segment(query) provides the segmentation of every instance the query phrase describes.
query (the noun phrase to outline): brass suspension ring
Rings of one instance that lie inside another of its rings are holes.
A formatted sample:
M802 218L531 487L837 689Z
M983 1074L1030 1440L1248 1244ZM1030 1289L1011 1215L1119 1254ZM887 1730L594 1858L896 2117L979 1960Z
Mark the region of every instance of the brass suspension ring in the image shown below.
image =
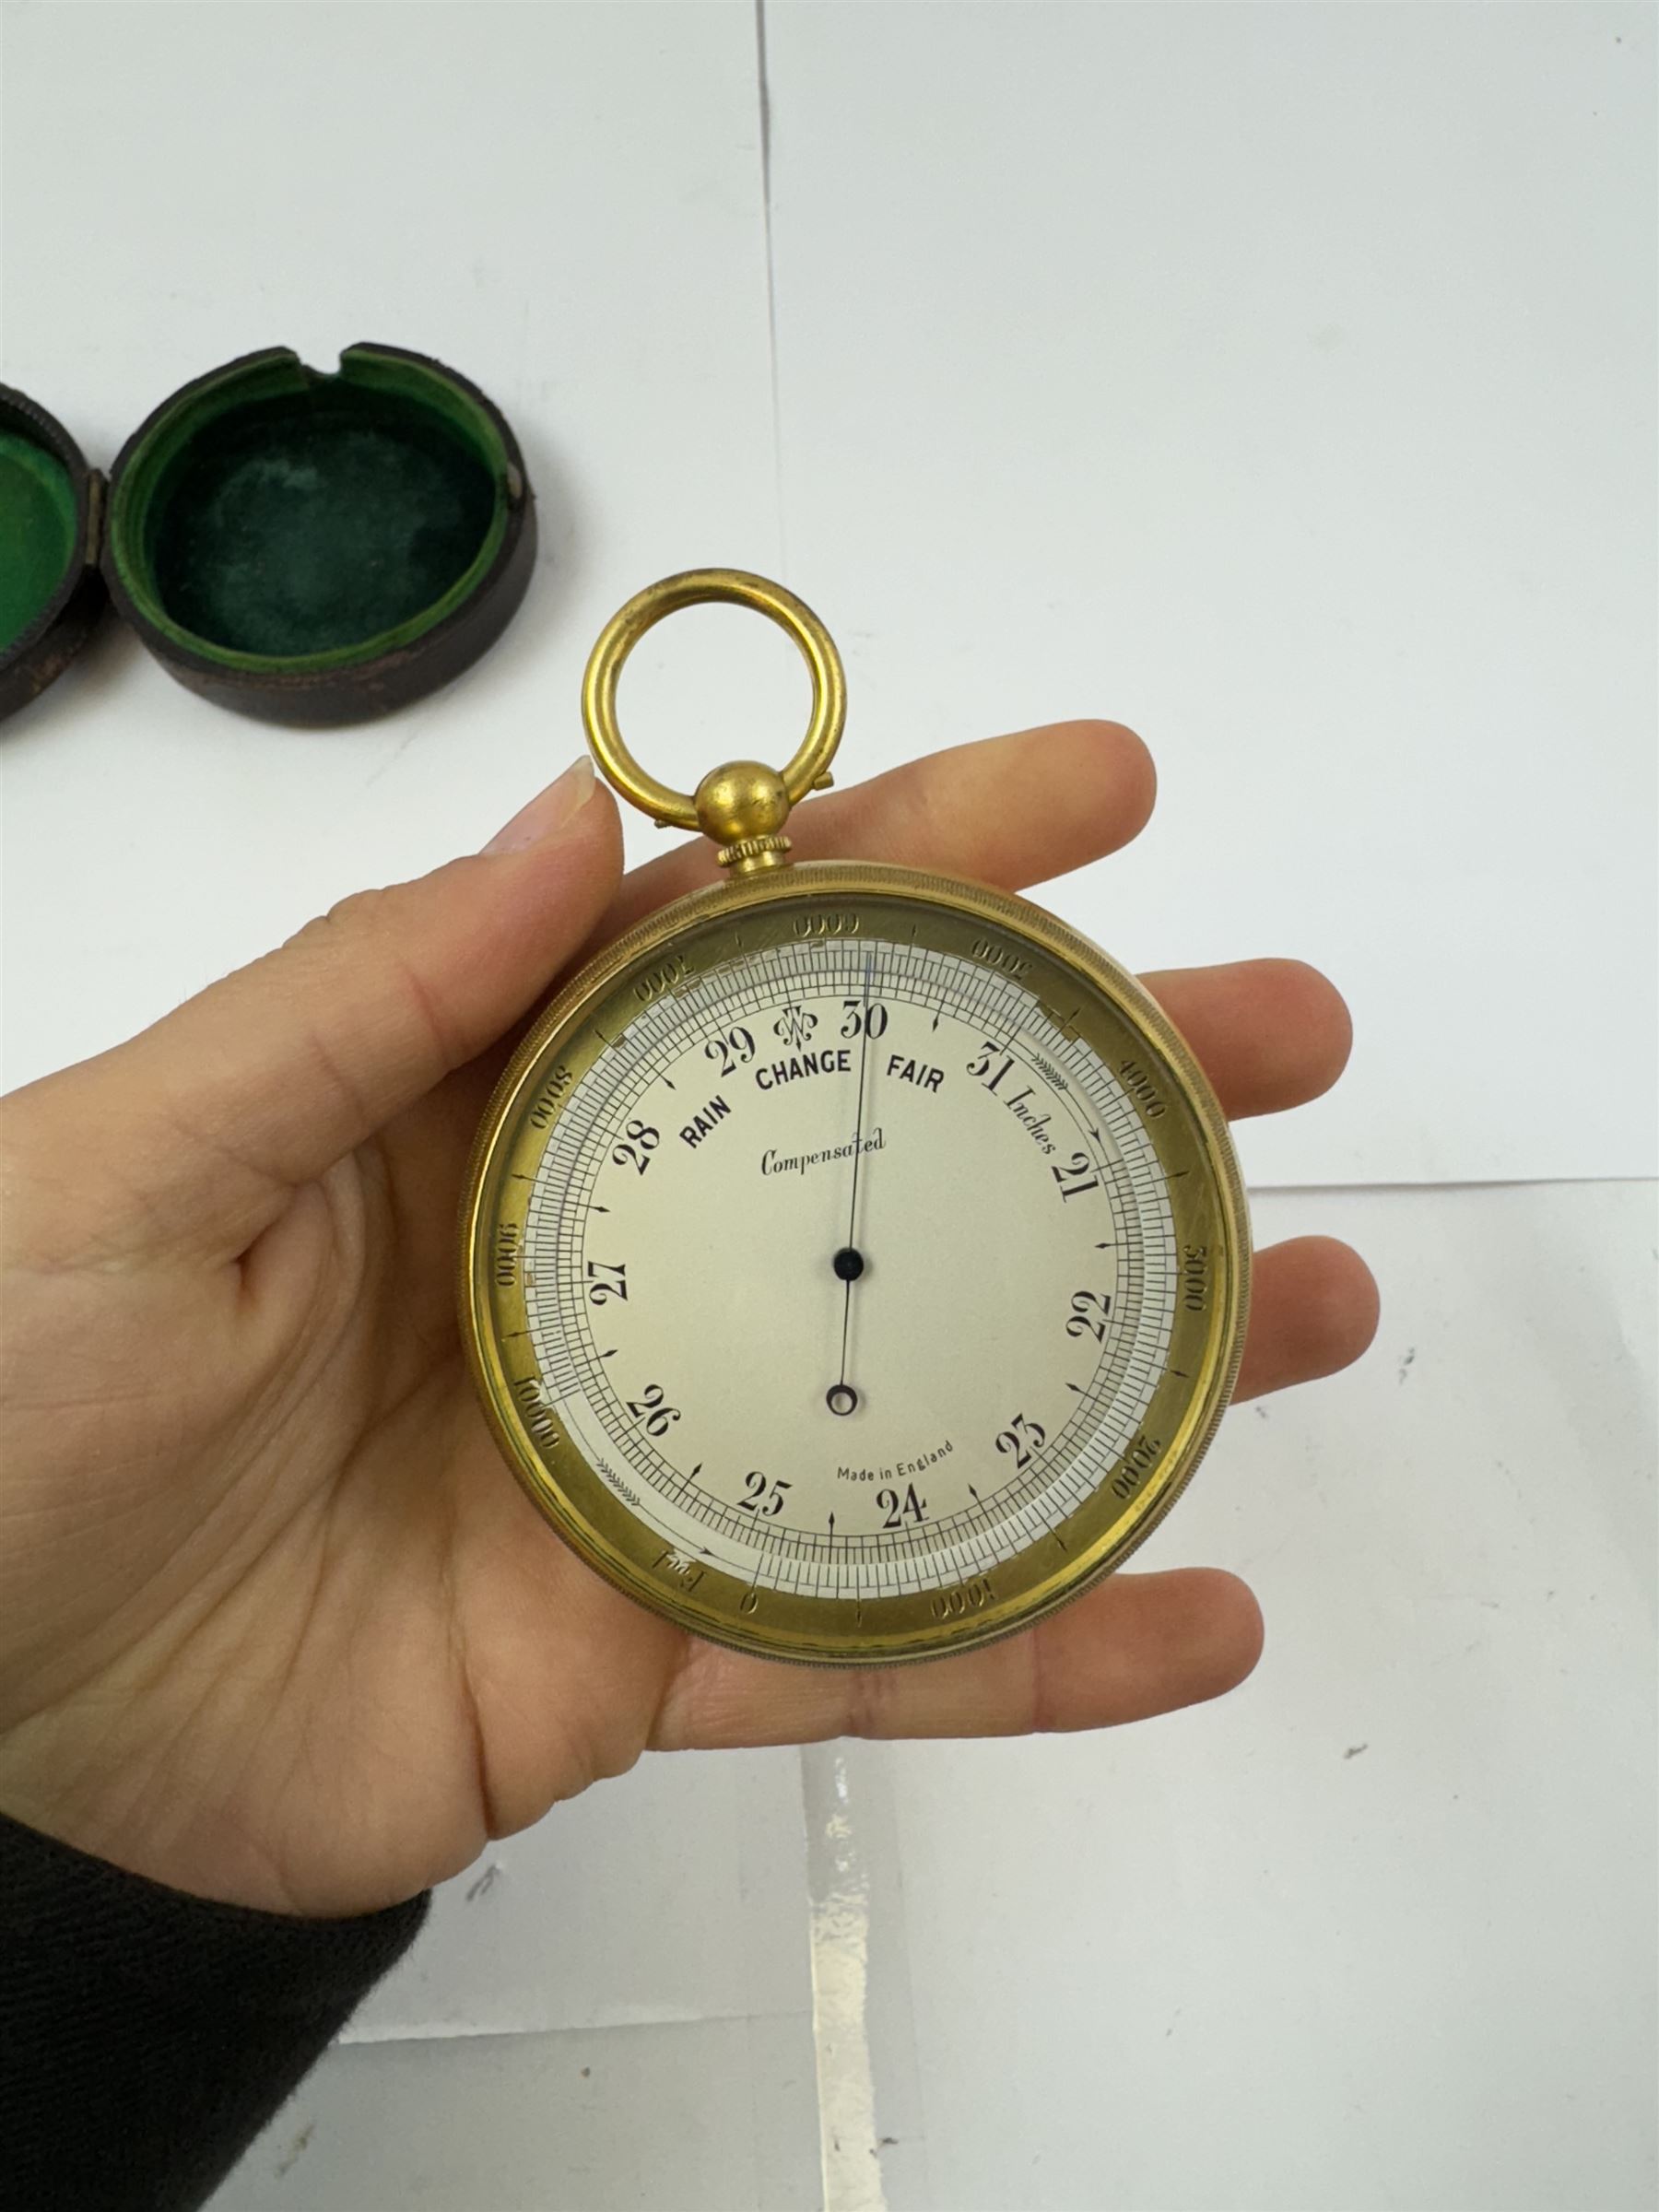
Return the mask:
M827 771L841 740L846 713L845 678L839 653L825 626L805 603L783 587L757 574L731 569L702 569L682 572L648 586L628 601L608 622L594 645L582 680L582 715L590 744L600 769L617 791L661 825L688 830L703 827L695 797L664 784L641 768L621 735L617 716L617 693L623 663L646 632L667 615L694 605L715 602L740 604L767 616L792 638L808 665L813 692L811 717L804 741L780 774L790 806L832 782Z

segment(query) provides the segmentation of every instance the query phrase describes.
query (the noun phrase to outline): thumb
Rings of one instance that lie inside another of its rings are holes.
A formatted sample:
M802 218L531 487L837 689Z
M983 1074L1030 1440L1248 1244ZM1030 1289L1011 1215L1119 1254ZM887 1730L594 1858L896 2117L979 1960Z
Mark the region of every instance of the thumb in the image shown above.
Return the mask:
M595 929L620 877L620 833L615 806L584 754L477 854L453 861L414 881L352 895L272 953L211 986L128 1043L35 1088L46 1094L71 1078L83 1088L52 1101L55 1112L78 1106L127 1133L133 1150L119 1162L122 1181L136 1186L148 1218L144 1242L240 1252L282 1210L290 1189L317 1176L495 1041L534 1005Z

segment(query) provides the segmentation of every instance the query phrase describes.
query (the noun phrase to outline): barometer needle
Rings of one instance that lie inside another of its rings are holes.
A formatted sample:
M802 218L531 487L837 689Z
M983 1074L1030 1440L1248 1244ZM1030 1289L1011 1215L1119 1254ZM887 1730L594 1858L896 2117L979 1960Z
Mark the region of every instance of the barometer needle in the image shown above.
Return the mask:
M866 954L864 974L865 986L861 1022L861 1034L853 1175L846 1242L835 1264L844 1281L843 1321L840 1380L830 1399L833 1406L837 1399L845 1400L853 1283L864 1270L853 1241L860 1171L870 1024L870 995L873 959Z

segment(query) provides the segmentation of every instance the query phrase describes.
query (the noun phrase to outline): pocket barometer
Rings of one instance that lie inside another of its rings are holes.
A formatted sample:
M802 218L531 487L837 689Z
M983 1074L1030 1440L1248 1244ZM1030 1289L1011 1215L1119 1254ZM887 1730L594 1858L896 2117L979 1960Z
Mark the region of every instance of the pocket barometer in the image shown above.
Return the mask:
M1130 974L1035 904L971 882L888 864L791 860L786 818L808 791L826 785L846 712L840 656L820 621L789 591L744 571L702 570L640 593L607 624L588 662L582 703L592 750L612 786L659 824L704 832L725 877L664 908L582 967L534 1022L499 1085L476 1146L464 1207L462 1328L488 1419L513 1474L568 1545L617 1587L692 1632L752 1653L819 1663L881 1664L962 1650L1030 1625L1119 1564L1170 1510L1211 1440L1237 1375L1246 1312L1250 1243L1240 1173L1217 1100L1176 1030ZM781 772L744 760L713 769L691 796L660 783L635 762L617 723L618 677L631 648L665 615L705 601L735 601L777 622L804 653L814 686L808 732Z

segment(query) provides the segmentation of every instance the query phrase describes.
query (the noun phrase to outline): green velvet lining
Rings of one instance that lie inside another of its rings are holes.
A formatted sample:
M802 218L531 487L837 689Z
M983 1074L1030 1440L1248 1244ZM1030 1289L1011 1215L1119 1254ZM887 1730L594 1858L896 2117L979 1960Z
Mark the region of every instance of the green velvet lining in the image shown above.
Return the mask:
M338 375L319 375L289 356L255 363L187 394L155 424L124 470L112 503L109 543L119 575L140 611L161 631L194 652L239 669L325 669L379 657L418 638L462 603L491 564L505 532L509 507L507 451L491 418L465 392L423 366L357 347L343 356Z
M18 641L44 611L63 583L76 549L77 520L75 489L67 468L57 457L12 427L0 426L0 654Z

